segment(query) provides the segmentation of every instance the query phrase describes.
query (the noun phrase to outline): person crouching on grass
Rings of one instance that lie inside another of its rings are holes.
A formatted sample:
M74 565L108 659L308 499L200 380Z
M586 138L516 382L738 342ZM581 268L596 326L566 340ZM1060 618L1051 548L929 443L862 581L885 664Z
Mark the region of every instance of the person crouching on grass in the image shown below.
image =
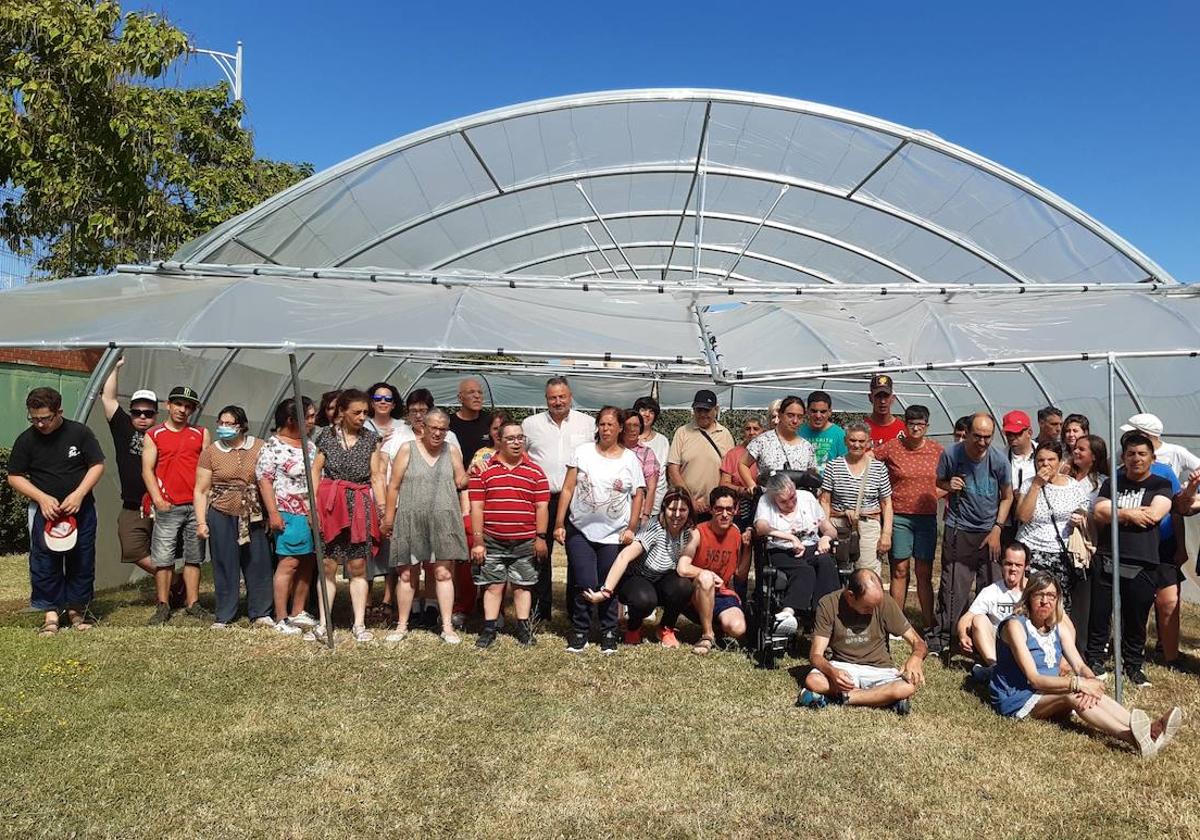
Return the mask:
M831 702L890 709L901 715L909 714L910 699L924 683L923 661L928 652L925 642L911 626L893 599L884 593L881 578L872 569L859 569L853 573L844 589L826 595L818 604L809 657L812 666L796 705L819 709ZM889 634L899 636L911 646L912 652L900 670L895 668L888 647Z
M992 707L1001 715L1020 719L1031 718L1065 721L1074 713L1084 724L1135 746L1143 758L1153 758L1177 733L1183 718L1182 710L1175 706L1153 722L1142 709L1128 710L1106 695L1104 685L1084 662L1075 645L1075 631L1069 620L1064 619L1062 586L1055 577L1045 572L1036 572L1028 581L1014 615L1000 624L996 663L992 674L989 693ZM1064 662L1070 669L1064 674Z

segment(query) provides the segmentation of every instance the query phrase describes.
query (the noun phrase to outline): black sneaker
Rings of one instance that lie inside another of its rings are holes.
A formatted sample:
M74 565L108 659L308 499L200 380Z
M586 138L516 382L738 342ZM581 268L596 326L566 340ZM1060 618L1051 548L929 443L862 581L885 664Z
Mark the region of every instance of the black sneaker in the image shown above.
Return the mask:
M1093 673L1096 679L1104 680L1108 675L1108 669L1106 665L1102 663L1089 662L1088 667Z
M898 700L890 704L889 708L899 716L905 716L911 713L911 704L908 698L904 699Z
M441 628L441 623L440 615L436 606L426 606L422 615L422 626L428 628Z
M518 620L516 624L515 635L518 642L521 646L529 647L536 644L537 640L530 620Z
M198 601L184 609L184 613L189 617L200 621L212 623L215 619L215 615L203 607Z
M601 635L600 645L601 653L607 655L613 654L617 653L618 647L618 639L616 631L608 631Z
M1182 655L1175 659L1167 661L1163 661L1160 666L1165 669L1174 672L1184 674L1190 673L1189 669L1184 664Z
M1140 688L1147 688L1153 685L1140 668L1135 669L1126 671L1126 677L1131 684Z
M566 650L572 653L581 653L588 647L588 638L586 634L577 632L572 632L569 637Z
M151 626L156 626L164 624L170 620L172 612L170 607L167 603L159 602L153 615L148 623Z
M478 649L487 649L496 641L497 635L497 631L493 628L484 628L479 635L475 644Z

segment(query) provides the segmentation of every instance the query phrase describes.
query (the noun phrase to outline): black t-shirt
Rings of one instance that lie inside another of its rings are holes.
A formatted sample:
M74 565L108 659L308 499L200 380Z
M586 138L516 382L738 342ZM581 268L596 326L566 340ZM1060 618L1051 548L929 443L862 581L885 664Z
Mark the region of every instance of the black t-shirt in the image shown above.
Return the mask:
M61 426L51 434L45 435L31 427L23 432L14 443L9 460L9 473L26 477L35 487L61 501L78 487L90 467L105 460L96 437L88 427L78 422L64 419Z
M1149 567L1158 565L1160 534L1158 524L1148 527L1118 524L1118 545L1120 552L1121 563ZM1117 487L1117 509L1130 509L1149 505L1154 498L1161 496L1170 500L1173 496L1170 481L1153 473L1140 481L1133 481L1120 472ZM1098 529L1098 553L1107 558L1112 555L1110 527L1104 526ZM1097 498L1109 498L1111 493L1111 479L1104 481Z
M118 407L109 422L109 426L113 441L120 482L122 503L131 509L139 507L146 490L141 471L144 433L133 426L131 417L125 409Z
M483 412L474 420L463 420L453 413L450 418L450 429L457 437L462 449L464 464L469 465L477 450L483 447L488 447L492 445L490 433L492 419L489 413Z

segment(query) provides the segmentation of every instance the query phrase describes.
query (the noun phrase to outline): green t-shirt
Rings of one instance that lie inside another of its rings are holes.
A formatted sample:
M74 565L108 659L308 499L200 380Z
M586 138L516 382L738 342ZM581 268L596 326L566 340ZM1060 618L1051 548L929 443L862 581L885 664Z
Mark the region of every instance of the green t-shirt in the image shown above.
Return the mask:
M847 448L845 444L845 433L842 427L832 423L819 432L815 432L806 422L798 429L799 436L809 442L814 450L817 469L820 471L830 461L847 454Z

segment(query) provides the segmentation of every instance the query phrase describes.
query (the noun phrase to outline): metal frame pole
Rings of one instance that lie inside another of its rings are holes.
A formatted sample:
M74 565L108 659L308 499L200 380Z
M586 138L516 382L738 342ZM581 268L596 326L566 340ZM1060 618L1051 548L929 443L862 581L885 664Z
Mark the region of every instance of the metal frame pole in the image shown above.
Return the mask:
M1123 669L1120 579L1120 552L1119 548L1117 491L1118 479L1118 463L1117 452L1119 445L1117 434L1115 385L1116 379L1116 354L1111 352L1107 355L1108 373L1109 423L1110 490L1111 510L1110 535L1112 560L1112 631L1114 662L1115 699L1120 703L1123 699Z
M325 587L324 572L324 555L319 522L319 517L312 463L308 448L308 440L306 432L305 413L299 378L299 372L295 353L291 351L288 355L293 389L295 418L300 436L310 510L310 526L313 531L313 540L316 557L315 580L318 590L318 596L324 611L326 642L332 652L335 648L332 614L332 605Z

